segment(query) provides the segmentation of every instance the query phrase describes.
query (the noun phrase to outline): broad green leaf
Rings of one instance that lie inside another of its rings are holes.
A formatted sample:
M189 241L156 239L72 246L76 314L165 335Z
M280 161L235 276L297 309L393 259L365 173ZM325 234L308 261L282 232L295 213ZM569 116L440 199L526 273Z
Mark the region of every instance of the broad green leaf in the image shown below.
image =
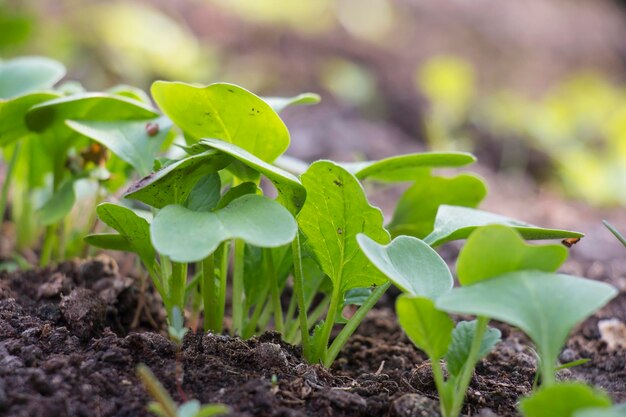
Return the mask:
M553 239L558 239L572 237L582 237L585 235L578 232L556 229L548 229L535 226L503 216L480 210L464 207L441 205L436 215L434 230L423 240L432 246L436 246L449 241L463 239L467 238L472 231L478 227L493 224L500 224L513 227L526 239L532 240Z
M196 212L179 205L168 205L157 214L151 226L152 242L158 252L170 257L173 261L188 263L202 260L215 251L220 243L229 239L238 238L258 247L278 247L289 243L294 239L297 229L297 225L293 217L283 206L272 200L261 196L248 194L236 199L223 209L212 212Z
M446 353L445 354L446 366L451 375L456 376L460 375L464 365L467 361L476 329L476 320L471 321L463 321L459 322L452 332L452 340ZM483 336L477 360L479 360L485 357L501 339L501 332L497 329L488 327Z
M4 101L0 99L0 147L3 147L32 133L25 124L25 114L32 106L58 97L58 93L48 92L36 92Z
M71 211L76 199L76 194L74 188L74 180L67 180L62 183L57 191L53 193L49 200L38 210L41 222L44 225L49 225L57 223L61 220Z
M477 207L487 194L487 189L484 183L479 177L468 174L462 174L452 178L447 178L427 175L420 177L400 198L397 203L392 220L388 227L393 235L410 235L422 239L433 231L437 211L441 205L449 205L471 207Z
M305 244L315 255L322 269L331 280L334 286L344 292L352 288L367 287L384 283L386 279L367 258L358 245L356 237L359 233L364 233L377 242L384 244L389 242L389 235L382 225L383 219L381 211L368 203L365 193L357 179L343 168L330 161L319 161L312 164L308 170L300 177L308 196L298 216L298 223L307 240Z
M413 296L420 296L433 299L450 290L453 285L453 279L449 269L441 257L428 245L417 238L406 236L399 236L386 246L377 243L364 234L358 234L357 240L363 252L371 262L401 290Z
M131 209L111 203L103 203L97 206L96 212L100 220L117 231L122 238L126 240L128 248L124 250L133 252L137 254L145 265L151 265L154 261L156 254L151 244L150 237L150 225L146 220L138 215ZM98 245L100 243L112 243L111 238L104 238L97 234L87 236L86 239L90 244ZM111 246L106 249L116 249Z
M205 87L198 87L183 83L157 81L152 86L152 94L159 107L178 126L187 134L196 139L205 138L216 138L237 145L264 161L270 162L274 160L286 150L290 141L288 130L276 112L263 99L240 87L225 83L212 84Z
M308 105L315 104L319 103L321 99L319 95L314 93L302 93L292 97L262 97L263 100L270 105L271 108L278 113L290 106L301 105Z
M395 156L376 161L369 161L350 163L341 163L342 166L361 180L367 179L392 182L409 181L414 180L421 177L425 171L431 168L458 167L467 165L476 161L475 157L469 153L457 152L429 152L401 155Z
M32 57L22 57L0 62L0 99L6 99L14 97L36 90L46 89L50 88L65 76L66 71L63 65L58 62L48 58L31 56Z
M444 356L452 340L452 335L454 323L447 314L436 309L432 300L424 297L411 297L404 294L396 300L396 311L399 322L404 331L414 344L428 355L431 360L437 360Z
M171 121L164 116L156 119L140 121L117 121L107 122L67 120L66 124L75 131L100 143L109 149L121 159L133 166L141 176L146 176L151 172L155 158L167 136L172 126ZM149 123L158 125L158 131L153 137L148 133L146 125Z
M216 208L221 197L221 183L219 175L216 173L211 173L201 178L195 185L189 194L185 203L184 206L194 211L209 211Z
M569 251L561 244L541 245L528 245L515 229L501 225L491 225L478 228L472 232L457 259L457 274L461 285L468 285L509 272L524 270L537 270L547 272L555 272L566 259Z
M607 394L579 382L564 382L545 388L540 389L531 396L521 400L520 405L520 409L524 417L580 417L576 411L594 407L606 408L608 410L611 405L611 399ZM593 417L600 417L600 415L594 414Z
M213 173L227 166L232 161L229 157L213 150L209 150L202 153L190 156L167 166L156 172L145 177L130 186L124 197L137 200L156 208L161 208L170 204L182 204L186 199L199 179L208 174Z
M437 308L451 313L470 314L492 318L520 328L533 340L542 359L555 364L560 351L572 327L603 306L617 294L617 290L608 284L572 276L535 271L519 271L510 273L464 287L456 288L437 299Z
M71 131L69 127L65 125L66 120L116 121L153 119L158 116L155 110L143 103L121 96L102 93L80 93L69 96L61 97L38 104L31 108L26 114L26 124L33 132L42 132L49 129L57 131Z
M245 182L243 183L231 188L222 196L217 205L218 210L225 207L229 204L234 200L244 195L249 194L261 194L261 190L259 188L255 183L251 182Z
M289 173L256 157L249 152L237 146L220 140L212 139L203 139L200 144L220 151L232 157L253 170L265 176L273 183L277 190L278 194L278 201L295 214L302 208L306 195L306 191L302 184L296 177Z
M586 408L582 410L574 412L573 417L622 417L626 416L626 404L619 404L621 405L616 405L610 408L601 408L597 407L591 408Z
M129 242L127 238L119 234L111 233L99 233L97 234L91 234L84 237L85 242L93 246L104 249L108 250L112 250L129 252L133 252L133 249Z

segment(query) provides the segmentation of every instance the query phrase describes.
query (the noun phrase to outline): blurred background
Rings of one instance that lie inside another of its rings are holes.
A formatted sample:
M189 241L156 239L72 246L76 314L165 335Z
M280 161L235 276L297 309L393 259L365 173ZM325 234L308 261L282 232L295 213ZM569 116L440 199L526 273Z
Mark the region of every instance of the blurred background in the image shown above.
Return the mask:
M470 150L479 157L482 169L507 179L510 187L520 178L530 187L585 201L597 207L626 206L626 1L612 0L158 0L132 1L57 0L0 0L0 57L7 58L27 54L45 55L63 62L69 70L69 79L77 80L91 91L126 82L147 90L154 79L178 80L205 84L217 81L234 82L262 95L291 95L306 91L322 94L322 103L313 107L298 107L285 111L285 120L292 133L291 154L309 160L326 157L342 160L371 159L418 150Z

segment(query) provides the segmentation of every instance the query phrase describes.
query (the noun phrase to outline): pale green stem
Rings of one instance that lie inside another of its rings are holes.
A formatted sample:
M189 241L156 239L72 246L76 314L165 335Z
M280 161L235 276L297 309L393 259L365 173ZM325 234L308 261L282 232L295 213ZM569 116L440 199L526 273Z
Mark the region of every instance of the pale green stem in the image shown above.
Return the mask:
M15 168L17 159L20 149L20 144L18 141L15 145L11 158L6 168L5 176L0 197L0 225L4 220L4 218L8 201L8 196L12 178Z
M243 329L243 311L245 303L244 298L244 262L245 242L240 239L235 239L234 248L234 266L232 292L232 321L231 336L240 335Z
M284 334L284 327L283 314L280 296L280 291L278 277L275 271L273 260L272 252L270 248L263 248L263 255L266 266L266 276L268 276L271 287L271 295L273 307L274 319L274 324L275 330L279 333Z
M304 276L302 268L302 263L300 239L299 230L292 244L292 252L294 268L293 270L294 286L294 294L296 298L299 312L300 330L304 357L308 360L310 360L311 348L308 327L307 310L304 292Z
M215 332L218 326L216 322L218 319L216 310L218 306L217 295L215 285L215 273L214 256L212 253L202 261L202 291L204 310L204 330Z

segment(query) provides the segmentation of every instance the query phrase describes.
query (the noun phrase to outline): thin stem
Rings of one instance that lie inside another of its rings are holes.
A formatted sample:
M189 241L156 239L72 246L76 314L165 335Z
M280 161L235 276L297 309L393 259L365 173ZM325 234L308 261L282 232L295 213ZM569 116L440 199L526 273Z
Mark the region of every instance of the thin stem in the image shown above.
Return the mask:
M335 319L341 302L341 289L337 284L333 289L329 308L322 328L318 343L315 349L315 361L325 364L327 355L330 336L335 323Z
M234 266L232 292L232 321L231 336L240 335L243 328L244 291L244 264L245 242L240 239L235 239L234 248Z
M4 218L8 201L8 197L11 181L15 168L21 145L18 141L14 147L12 156L7 166L5 175L4 182L0 196L0 225L4 220Z
M170 287L171 305L174 307L179 307L182 314L184 312L185 304L185 293L187 274L187 264L185 263L172 262L172 273L170 277Z
M40 267L44 267L48 265L52 258L52 254L54 246L54 242L56 237L57 225L53 224L54 225L48 225L45 230L45 235L40 258Z
M475 366L478 360L479 353L485 331L486 331L489 320L487 317L479 316L477 320L476 328L468 356L462 372L457 381L457 385L454 393L454 397L449 416L452 417L457 417L460 413L467 389L471 381Z
M289 335L297 331L298 327L298 322L294 316L296 307L296 300L295 293L291 295L287 311L285 315L286 321L286 330L284 340L289 340Z
M280 291L278 277L275 271L271 248L263 248L263 256L265 261L266 271L266 275L268 276L271 287L271 297L273 306L274 320L274 326L276 331L281 334L284 334L284 327L283 314L280 296Z
M244 329L243 335L244 339L248 339L256 332L259 321L266 306L267 296L267 288L268 287L264 288L262 296L260 297L260 301L256 304L251 317Z
M449 408L451 405L449 401L449 397L441 366L440 360L432 358L431 361L431 367L436 387L439 394L440 409L442 417L448 417Z
M258 327L261 332L265 330L266 329L271 317L271 314L273 310L273 304L269 301L265 303L265 304L261 314L258 320Z
M310 331L324 314L328 307L330 302L330 297L326 296L313 310L309 315L308 320L308 331ZM293 331L293 333L289 339L285 339L290 343L295 344L300 344L300 334L296 331L300 328L296 326Z
M204 331L211 331L215 332L217 327L218 327L216 322L218 318L216 313L217 303L217 297L215 285L215 273L214 256L212 253L202 261L202 284L201 288L204 308Z
M550 355L542 354L539 361L541 369L541 387L548 387L554 385L556 382L555 375L556 371L554 361L550 361Z
M294 291L297 302L299 312L300 330L304 357L308 360L310 359L311 351L311 347L308 328L307 310L304 293L304 276L302 268L302 263L300 237L299 230L292 244L292 254L294 266L293 272L294 284Z
M344 327L337 336L330 347L324 359L324 366L329 368L349 338L355 331L366 315L382 296L390 286L391 282L386 283L377 287L356 312L348 321Z
M227 282L230 252L230 242L226 241L219 246L217 252L218 253L217 258L220 262L219 269L219 278L218 299L217 297L218 304L216 310L216 315L220 318L217 324L215 331L216 334L222 333L223 327L223 321L225 313L226 295Z

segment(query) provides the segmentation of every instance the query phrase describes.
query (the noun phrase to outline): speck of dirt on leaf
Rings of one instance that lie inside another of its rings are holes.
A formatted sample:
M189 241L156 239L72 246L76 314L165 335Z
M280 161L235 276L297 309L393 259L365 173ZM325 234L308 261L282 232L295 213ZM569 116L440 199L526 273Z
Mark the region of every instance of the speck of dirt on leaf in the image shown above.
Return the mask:
M146 133L147 131L148 136L152 137L156 136L159 132L159 126L157 123L153 122L148 122L145 127Z

